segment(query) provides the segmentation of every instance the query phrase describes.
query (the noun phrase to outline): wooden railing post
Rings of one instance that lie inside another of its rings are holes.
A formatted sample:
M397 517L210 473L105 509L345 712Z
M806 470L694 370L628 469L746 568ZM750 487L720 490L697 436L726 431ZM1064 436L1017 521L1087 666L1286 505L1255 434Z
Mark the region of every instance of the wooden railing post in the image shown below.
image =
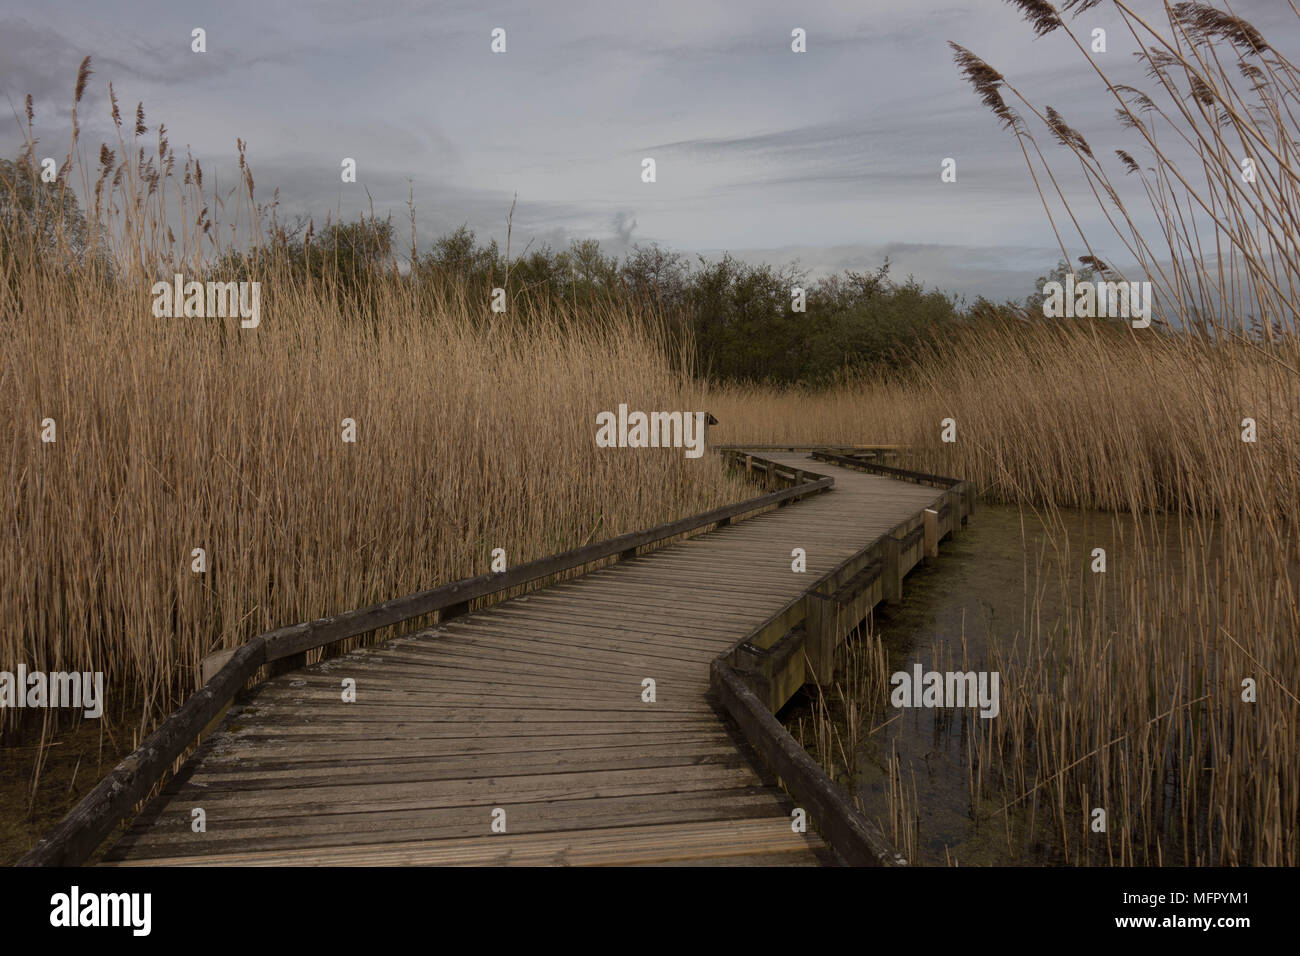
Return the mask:
M923 512L924 536L924 554L927 559L937 558L938 554L939 533L938 526L939 511L927 507Z
M901 601L903 573L901 563L901 537L894 531L883 538L882 596L886 603L895 604Z

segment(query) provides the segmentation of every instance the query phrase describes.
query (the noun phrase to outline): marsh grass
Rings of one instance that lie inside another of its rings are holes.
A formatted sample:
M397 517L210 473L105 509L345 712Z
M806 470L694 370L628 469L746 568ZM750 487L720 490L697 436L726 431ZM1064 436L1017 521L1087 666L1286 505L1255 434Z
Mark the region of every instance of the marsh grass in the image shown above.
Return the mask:
M594 415L625 402L638 409L683 409L688 374L670 363L671 344L657 325L606 303L589 303L581 316L519 306L516 314L496 315L453 283L411 284L392 263L368 278L364 297L341 296L339 278L306 276L261 250L276 227L274 204L259 207L241 146L239 184L218 194L192 157L179 165L161 127L153 148L142 107L94 168L81 165L75 137L57 183L41 184L30 161L15 168L31 182L0 184L13 197L30 185L39 199L30 208L11 201L0 219L0 322L5 330L0 385L10 423L0 453L6 491L0 563L0 669L103 671L112 714L133 720L128 737L138 739L196 686L200 659L271 628L340 612L488 571L491 549L502 547L511 565L753 496L753 488L727 476L715 456L687 460L679 448L607 453L594 446ZM175 271L202 282L232 256L262 288L260 327L242 330L237 318L154 318L151 284ZM83 179L90 226L84 240L48 199ZM37 747L43 748L70 714L4 709L0 730L13 732L22 717L44 721ZM190 570L195 547L207 550L207 573ZM341 440L344 418L356 420L356 444ZM56 421L57 441L40 441L45 418ZM90 69L83 63L75 98L80 101Z

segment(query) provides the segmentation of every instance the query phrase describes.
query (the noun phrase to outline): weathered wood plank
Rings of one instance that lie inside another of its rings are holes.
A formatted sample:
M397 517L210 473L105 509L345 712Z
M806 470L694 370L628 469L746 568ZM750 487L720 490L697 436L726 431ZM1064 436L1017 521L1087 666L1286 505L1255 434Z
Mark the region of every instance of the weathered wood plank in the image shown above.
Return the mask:
M490 838L499 834L491 833L491 803L476 807L370 813L341 813L265 822L231 828L231 836L220 832L193 834L188 816L179 814L167 819L141 821L109 852L107 859L160 857L186 853L216 853L358 845L465 837ZM554 801L506 806L508 832L533 833L572 830L577 822L587 829L787 816L786 802L770 787L677 794Z
M114 865L227 866L343 865L347 866L546 865L685 865L695 861L757 865L818 865L817 854L826 852L817 835L793 834L786 818L750 820L722 821L522 834L499 834L490 839L455 839L367 845L288 852L261 851L122 862Z

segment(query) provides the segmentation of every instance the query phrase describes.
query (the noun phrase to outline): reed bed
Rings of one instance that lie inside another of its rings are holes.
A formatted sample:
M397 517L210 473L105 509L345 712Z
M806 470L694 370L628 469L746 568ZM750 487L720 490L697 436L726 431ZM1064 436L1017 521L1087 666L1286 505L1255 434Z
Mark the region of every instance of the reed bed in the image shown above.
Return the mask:
M595 414L624 402L637 409L683 409L689 372L673 366L660 328L609 303L591 303L580 318L522 304L502 316L450 284L415 284L395 269L367 276L365 297L340 296L337 279L305 277L272 256L240 256L274 232L273 208L258 206L242 152L240 190L220 195L204 184L198 161L177 162L163 132L147 153L143 108L98 168L83 169L75 139L57 183L29 182L44 197L86 179L91 229L76 237L68 220L11 203L1 220L0 322L5 330L0 385L10 422L0 449L6 491L0 552L0 670L103 671L111 710L137 713L142 734L195 686L201 658L271 628L347 610L488 571L492 549L504 548L509 566L752 496L753 488L726 475L716 456L688 460L680 448L614 451L595 447ZM241 329L239 318L156 318L150 286L158 278L214 279L217 261L234 261L261 285L261 323ZM33 712L5 708L0 731ZM192 570L196 547L206 550L206 572ZM56 441L43 443L44 420L54 419ZM355 444L343 441L345 418L355 421ZM11 197L28 184L9 181Z
M1251 25L1228 9L1197 1L1164 5L1162 19L1145 18L1121 0L1107 4L1138 43L1150 90L1114 83L1065 23L1065 15L1095 8L1099 0L1011 0L1038 36L1063 33L1079 50L1136 146L1117 150L1118 177L1056 110L1034 103L990 64L955 43L956 62L982 101L1016 139L1058 238L1076 231L1086 262L1110 278L1125 278L1098 258L1055 169L1033 133L1036 119L1079 170L1128 254L1157 291L1151 329L1104 321L1051 322L1027 314L969 326L940 340L918 364L891 379L787 397L816 420L827 441L910 444L915 467L977 481L987 498L1037 509L1052 534L1056 571L1026 565L1026 625L994 641L992 667L1002 674L1003 700L996 720L975 720L968 755L973 817L986 817L985 799L1000 798L1010 855L1013 812L1053 835L1066 863L1294 865L1300 860L1300 591L1300 341L1296 323L1300 248L1294 210L1300 194L1297 123L1290 105L1300 91L1300 71ZM729 440L782 441L779 398L739 387L712 401ZM1070 540L1060 529L1060 507L1113 510L1113 532L1135 542L1130 557L1092 572L1093 541ZM1063 601L1060 615L1037 614L1047 588ZM1134 177L1147 212L1140 214L1119 176ZM956 441L941 440L943 420L955 422ZM1096 809L1106 811L1106 829L1090 826ZM891 787L902 788L903 771L890 765Z
M975 720L969 760L973 815L989 815L987 799L998 801L1013 860L1025 844L1010 841L1011 831L1050 835L1064 862L1124 865L1295 865L1300 859L1300 460L1300 387L1289 367L1300 355L1291 337L1281 335L1267 353L1235 341L1211 343L1176 334L1147 338L1095 328L1012 322L965 330L936 345L926 362L889 383L794 395L789 400L821 428L820 441L910 444L906 465L976 481L986 500L1021 505L1047 523L1059 570L1050 574L1027 560L1025 627L999 636L989 667L1002 673L1002 711L994 721ZM780 433L780 398L743 387L710 394L725 440L788 441L795 433ZM1058 510L1067 506L1113 511L1114 533L1135 542L1132 558L1092 574L1092 549L1110 542L1071 540L1059 527ZM910 771L883 753L891 785L887 832L898 831ZM888 716L888 695L878 688L857 702L879 722ZM1059 616L1037 613L1046 588L1065 603ZM1089 831L1090 811L1107 810L1107 831ZM956 442L939 440L943 418L956 419ZM1243 441L1243 418L1255 419L1258 441ZM1256 686L1254 702L1242 700L1247 678Z

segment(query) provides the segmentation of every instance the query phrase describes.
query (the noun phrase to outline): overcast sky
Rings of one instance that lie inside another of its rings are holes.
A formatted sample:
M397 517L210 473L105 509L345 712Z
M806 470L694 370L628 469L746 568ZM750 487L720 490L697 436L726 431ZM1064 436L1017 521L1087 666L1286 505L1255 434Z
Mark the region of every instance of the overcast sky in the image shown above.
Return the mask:
M355 216L369 205L404 221L409 187L413 187L423 243L464 223L504 241L506 214L518 192L512 246L597 237L612 254L652 240L685 252L782 262L795 258L811 271L874 267L889 254L893 274L966 295L1022 299L1059 254L1019 149L958 74L946 41L954 40L982 56L1039 105L1051 104L1102 153L1133 143L1113 120L1114 105L1066 36L1036 37L1003 0L797 0L679 0L575 2L246 2L8 0L0 17L0 86L18 114L25 94L34 96L41 147L62 159L77 65L88 54L95 72L80 111L87 159L110 134L107 82L127 108L143 100L150 128L164 121L179 155L187 143L206 169L233 183L235 139L244 138L262 201L278 186L283 211ZM1107 28L1108 52L1099 59L1121 79L1148 87L1133 59L1135 43L1106 5L1070 23L1086 44L1094 27ZM1283 0L1238 0L1233 7L1279 45L1296 20ZM0 150L10 158L20 151L19 123L7 117L0 124ZM1091 213L1098 252L1118 255L1119 245ZM341 158L357 158L358 184L340 182ZM957 183L939 181L944 157L957 159ZM207 53L191 52L191 29L206 29ZM656 159L657 183L641 182L642 158ZM791 52L791 30L807 31L807 53ZM491 52L491 31L505 29L507 53ZM1050 154L1066 174L1074 162L1054 143ZM1095 207L1066 175L1085 211Z

